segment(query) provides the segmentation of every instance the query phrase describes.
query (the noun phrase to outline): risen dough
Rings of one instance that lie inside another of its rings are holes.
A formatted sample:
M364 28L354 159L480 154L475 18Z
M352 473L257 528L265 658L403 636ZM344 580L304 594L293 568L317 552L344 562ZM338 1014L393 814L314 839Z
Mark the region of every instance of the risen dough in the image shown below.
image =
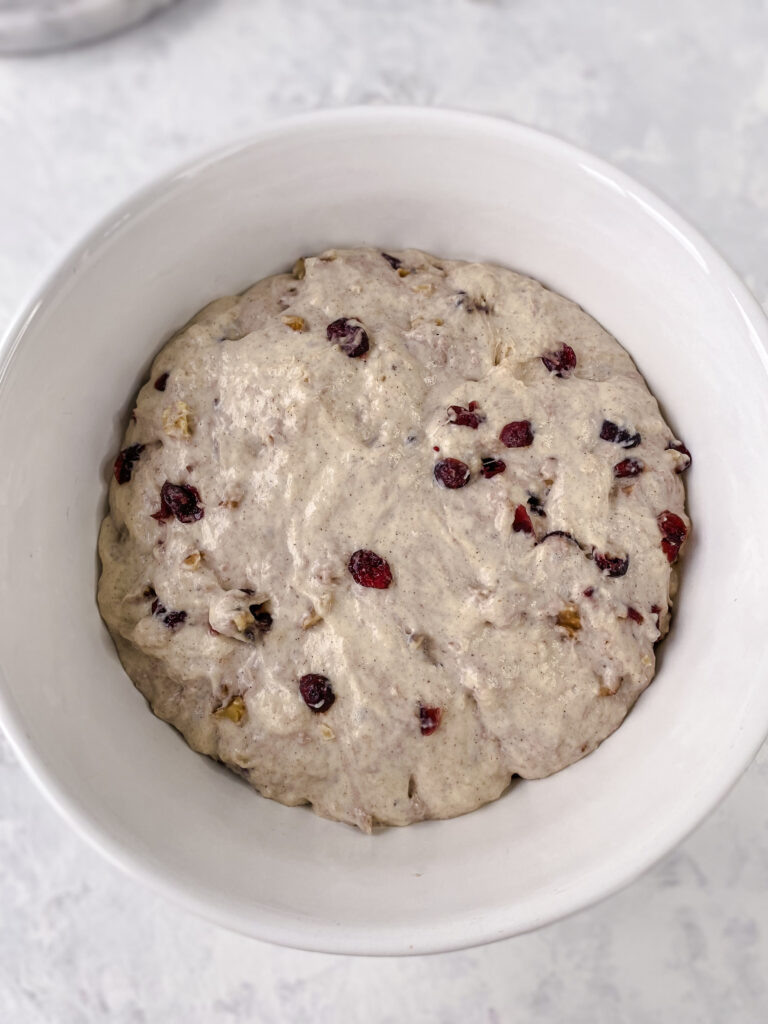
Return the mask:
M442 260L414 250L390 254L362 249L327 252L233 297L211 303L161 350L137 399L100 536L100 606L126 670L158 716L173 724L193 747L242 773L263 795L290 804L309 802L319 814L364 828L458 815L499 797L514 775L541 778L584 756L615 730L655 672L654 645L668 627L675 558L688 526L680 472L689 461L625 350L578 306L527 278L500 267ZM393 581L381 589L356 583L348 567L354 551L372 551L389 565ZM334 700L326 710L308 706L298 680L309 673L325 677ZM469 468L469 483L452 489L438 482L434 467L444 459L458 459Z

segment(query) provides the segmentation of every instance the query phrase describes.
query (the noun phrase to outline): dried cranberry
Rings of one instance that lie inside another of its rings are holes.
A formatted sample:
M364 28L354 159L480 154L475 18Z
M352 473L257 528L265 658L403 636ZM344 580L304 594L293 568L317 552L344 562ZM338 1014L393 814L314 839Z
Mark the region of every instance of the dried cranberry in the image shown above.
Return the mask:
M641 435L618 427L618 425L608 420L604 420L601 428L600 435L601 439L610 442L618 444L627 450L638 446L641 442Z
M428 707L420 704L419 709L420 728L422 735L429 735L435 732L440 724L443 710L439 707Z
M620 478L633 477L637 476L643 472L645 468L644 463L640 460L632 458L627 458L616 464L613 471L615 477Z
M549 372L554 373L558 377L562 378L570 375L571 371L576 367L577 361L574 350L568 344L563 344L559 351L545 355L541 357L543 363Z
M259 631L265 633L271 629L273 624L273 616L267 611L262 609L261 605L255 604L249 606L249 610L255 621L255 628Z
M638 611L632 607L627 607L627 618L639 624L643 623L644 619L643 615Z
M186 621L187 615L186 611L174 611L168 612L164 605L156 597L151 606L151 614L160 619L166 626L172 630Z
M373 551L361 549L354 552L348 564L348 569L356 583L363 587L379 589L386 589L392 581L392 574L388 563Z
M453 458L446 458L437 462L434 467L434 475L436 480L444 487L450 489L457 489L466 485L470 479L470 468L463 462Z
M636 448L641 442L641 436L639 432L636 432L632 434L625 430L620 430L616 442L626 449Z
M550 538L556 537L565 539L576 545L578 547L583 550L581 543L571 534L565 531L559 530L547 532L537 543L543 543Z
M583 596L587 597L588 598L592 598L592 597L594 593L594 588L592 587L587 587L583 592Z
M518 505L515 510L513 525L513 532L522 532L528 534L533 534L533 528L531 520L527 510L524 505Z
M300 694L307 705L313 713L324 713L328 711L335 701L335 696L330 681L324 675L316 674L308 674L301 677L299 681Z
M167 481L163 484L161 491L161 509L151 516L160 521L175 516L179 522L186 524L200 520L204 515L204 509L200 504L200 495L196 488L190 485L174 484Z
M136 463L144 449L144 445L140 444L134 444L121 451L114 463L114 474L118 484L123 484L129 482L131 478L134 465Z
M166 372L162 374L155 380L154 385L155 389L161 392L165 391L167 382L170 374Z
M351 358L360 357L369 350L369 339L366 331L361 322L354 318L343 317L334 321L327 326L326 333L329 341L337 343L342 351Z
M503 444L509 448L517 448L530 446L533 442L534 436L530 421L526 420L522 421L514 421L507 424L503 427L499 436Z
M489 479L496 475L504 472L506 468L506 464L503 460L490 457L483 457L481 460L482 464L481 471L482 476Z
M594 560L603 573L610 577L620 577L625 575L628 569L630 559L628 555L624 558L619 556L615 556L605 553L600 553L595 550L593 553Z
M380 253L384 259L389 263L393 270L399 269L402 265L402 261L398 258L384 252Z
M673 442L668 443L667 450L674 450L682 454L687 457L687 462L679 467L676 472L681 473L690 467L692 461L692 457L690 452L682 442Z
M657 517L658 524L663 536L672 543L681 546L687 535L687 529L681 517L668 510L666 510Z
M171 612L168 612L163 619L164 624L172 630L185 621L187 617L186 611L175 611Z
M541 517L546 517L546 512L543 507L540 499L535 495L530 495L527 502L531 512Z
M661 546L670 563L674 562L677 558L681 547L687 536L687 528L681 518L670 510L664 510L657 518L658 526L662 536Z
M448 412L449 422L455 425L467 426L473 429L477 429L480 423L485 421L486 417L483 413L475 412L479 403L472 401L467 408L455 405L448 408Z

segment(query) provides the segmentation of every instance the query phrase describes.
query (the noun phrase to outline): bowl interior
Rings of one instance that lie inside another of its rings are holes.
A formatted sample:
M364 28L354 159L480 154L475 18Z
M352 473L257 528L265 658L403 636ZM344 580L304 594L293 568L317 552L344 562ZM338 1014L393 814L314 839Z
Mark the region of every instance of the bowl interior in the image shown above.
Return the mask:
M60 807L115 860L212 918L259 937L298 946L344 952L393 953L446 949L509 935L556 918L616 889L663 854L707 812L744 769L768 727L768 691L764 684L768 592L759 547L768 491L759 467L768 430L766 326L754 302L715 253L658 200L600 162L546 136L503 122L448 113L382 110L350 111L287 122L256 140L178 174L127 204L71 256L6 339L0 398L0 472L5 481L0 523L5 570L0 586L0 704L6 729L20 754ZM548 780L517 784L497 803L464 817L369 836L263 799L223 770L191 752L171 729L153 718L123 672L95 605L96 535L105 506L106 481L136 391L160 342L208 300L233 292L326 246L421 247L441 255L495 261L535 276L581 304L628 348L695 460L687 479L694 532L685 567L680 607L655 680L620 730L588 758Z

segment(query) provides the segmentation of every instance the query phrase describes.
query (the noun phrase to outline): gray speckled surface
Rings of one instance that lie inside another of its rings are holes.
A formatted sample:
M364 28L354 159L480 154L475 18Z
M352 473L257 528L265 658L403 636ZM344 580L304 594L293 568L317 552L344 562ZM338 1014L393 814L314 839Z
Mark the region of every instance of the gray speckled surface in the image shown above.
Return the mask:
M0 61L0 319L3 323L59 252L125 193L188 156L289 112L360 102L424 103L491 111L553 131L611 160L660 192L710 236L766 306L768 302L768 8L755 0L689 0L545 5L528 0L410 0L348 0L185 0L165 14L103 44L36 59ZM0 1020L22 1024L257 1022L328 1024L345 1019L376 1022L651 1024L662 1021L758 1024L768 1014L768 754L765 749L725 802L689 840L630 888L599 906L540 932L483 949L405 961L363 961L276 949L230 934L187 915L119 874L80 841L44 802L0 739Z

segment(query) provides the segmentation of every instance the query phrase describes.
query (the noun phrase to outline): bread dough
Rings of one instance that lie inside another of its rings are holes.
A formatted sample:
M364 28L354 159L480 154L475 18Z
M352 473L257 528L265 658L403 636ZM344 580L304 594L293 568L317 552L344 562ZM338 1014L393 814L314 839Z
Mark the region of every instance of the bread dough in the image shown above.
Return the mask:
M616 729L655 673L654 645L667 630L679 549L689 527L680 472L690 462L626 351L581 308L531 279L496 266L438 259L421 251L331 250L205 308L160 351L140 392L116 467L100 537L99 605L127 672L158 716L178 728L192 748L231 766L267 797L292 805L309 802L318 814L363 828L460 815L502 795L514 774L531 780L554 773L587 754Z

